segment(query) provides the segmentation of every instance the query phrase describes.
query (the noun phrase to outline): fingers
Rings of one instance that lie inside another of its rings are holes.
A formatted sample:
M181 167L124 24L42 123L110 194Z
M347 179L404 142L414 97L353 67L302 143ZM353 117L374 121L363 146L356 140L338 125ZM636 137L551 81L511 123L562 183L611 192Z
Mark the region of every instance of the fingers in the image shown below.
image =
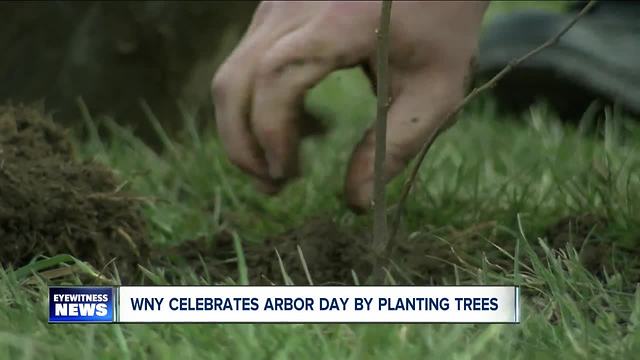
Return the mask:
M374 36L356 35L344 40L340 32L347 26L352 26L351 22L342 21L340 25L327 23L336 21L323 15L324 3L320 2L305 3L272 3L259 9L244 39L222 66L214 78L212 86L218 131L226 152L233 163L256 178L258 182L258 188L273 193L288 179L298 174L298 146L301 135L312 128L299 128L299 123L305 120L302 110L303 96L307 90L333 70L351 65L365 58L368 49L363 49L363 44L373 44Z
M274 185L269 178L267 165L263 152L251 131L249 124L254 78L260 55L269 49L281 35L300 26L303 19L297 22L291 22L283 26L278 26L277 17L269 16L274 10L274 4L264 1L257 10L247 33L240 43L216 73L212 83L212 91L217 127L222 144L231 162L246 172L254 176L259 183L259 189L274 191Z
M419 151L425 142L434 140L438 130L445 126L446 117L463 97L464 78L467 69L446 68L448 69L430 69L409 77L394 76L394 92L388 115L385 172L385 177L387 181L399 174ZM373 178L375 143L375 135L373 130L369 129L352 154L345 183L345 193L347 204L356 211L363 211L369 208L373 191Z
M251 69L254 65L247 54L259 47L259 41L255 38L240 44L225 63L221 67L214 78L212 85L212 90L215 112L216 124L221 142L231 162L243 170L257 177L266 178L267 174L266 164L257 143L250 132L248 124L251 96ZM248 71L235 71L236 68L246 68Z
M300 139L300 131L299 124L303 115L302 109L305 92L334 70L354 65L364 59L373 41L373 36L359 38L355 36L350 37L348 43L340 36L339 29L329 26L321 16L312 22L295 31L284 36L266 53L257 70L253 95L251 121L252 130L261 148L264 152L270 178L274 180L285 180L296 176L298 172L298 150Z

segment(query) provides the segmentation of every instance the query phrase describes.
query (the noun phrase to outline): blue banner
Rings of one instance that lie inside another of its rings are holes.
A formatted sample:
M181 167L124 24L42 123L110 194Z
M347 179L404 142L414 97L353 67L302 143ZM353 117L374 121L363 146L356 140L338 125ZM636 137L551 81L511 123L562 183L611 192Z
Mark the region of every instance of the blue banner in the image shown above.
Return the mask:
M49 323L110 323L115 322L115 289L111 287L49 287Z

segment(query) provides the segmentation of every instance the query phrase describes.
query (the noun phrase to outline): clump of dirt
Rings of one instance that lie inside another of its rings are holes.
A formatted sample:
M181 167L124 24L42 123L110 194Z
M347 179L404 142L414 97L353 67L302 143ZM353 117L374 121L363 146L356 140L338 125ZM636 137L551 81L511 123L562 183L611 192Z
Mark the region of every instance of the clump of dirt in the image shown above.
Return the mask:
M120 183L108 167L91 161L81 162L76 159L73 147L64 130L54 123L41 111L27 106L0 106L0 240L0 265L18 267L27 263L39 254L50 256L62 253L67 253L91 264L100 270L113 260L121 272L125 273L148 256L149 248L145 221L141 215L138 202L119 188Z
M308 284L301 258L297 249L299 245L308 269L315 284L338 284L353 283L351 272L352 268L358 275L369 275L370 266L366 258L368 252L363 241L358 235L344 232L331 221L317 220L308 222L300 228L269 238L259 243L243 242L242 249L247 266L250 283L254 285L285 284L283 272L277 256L280 256L285 273L294 284L303 285ZM176 246L159 250L154 256L152 262L159 266L174 265L167 268L182 268L186 266L197 274L209 274L214 281L224 281L227 277L237 281L239 275L237 257L233 236L226 232L222 232L214 239L199 238L183 242Z

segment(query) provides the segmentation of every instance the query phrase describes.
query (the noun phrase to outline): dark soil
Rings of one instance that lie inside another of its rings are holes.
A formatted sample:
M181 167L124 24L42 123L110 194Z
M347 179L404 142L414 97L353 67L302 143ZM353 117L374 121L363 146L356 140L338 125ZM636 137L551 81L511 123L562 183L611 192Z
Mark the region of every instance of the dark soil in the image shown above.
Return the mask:
M319 219L310 221L301 227L270 238L261 244L247 243L242 244L251 284L285 284L285 273L292 283L299 285L309 285L302 258L306 264L310 277L314 284L355 284L354 275L360 284L365 283L373 268L370 247L370 234L366 229L346 230L331 219ZM433 235L398 236L403 240L394 253L389 264L384 264L397 284L435 284L452 283L455 279L454 266L466 267L470 264L478 265L482 248L491 250L491 244L479 239L481 235L491 230L489 224L482 224L474 230L452 233L447 242ZM187 241L173 248L162 250L153 258L164 259L157 264L185 266L199 274L208 274L211 280L219 281L229 278L238 280L238 266L232 236L223 232L213 242L202 239ZM498 255L494 260L498 263L508 263L508 258ZM469 280L470 275L460 271L460 276Z
M21 267L39 255L70 254L109 274L112 261L124 283L132 283L141 277L137 264L160 270L171 283L179 271L196 274L212 282L239 279L237 255L232 235L224 231L211 238L188 240L171 247L151 247L138 199L120 189L120 182L110 169L98 163L76 160L73 148L64 131L40 111L26 107L0 106L0 266ZM365 283L372 270L369 229L341 226L329 217L309 221L303 226L269 238L260 243L242 242L250 284L284 284L289 279L295 284L309 284L303 260L314 284L344 284ZM513 236L499 237L496 222L478 223L467 229L430 229L414 234L398 234L399 243L386 266L397 284L450 284L457 281L477 283L480 270L487 267L507 273L512 271L513 261L506 253L513 254L515 249ZM614 249L612 240L600 235L607 226L606 218L587 214L560 219L541 234L554 250L565 250L568 244L579 250L581 260L592 273L613 272ZM542 255L542 249L532 242L535 251ZM523 254L522 263L529 264L530 260ZM640 255L636 254L625 254L637 259Z
M605 267L610 266L610 258L606 258L606 254L611 254L613 243L610 241L598 241L595 235L600 231L606 228L607 224L607 219L593 214L582 214L584 215L567 217L560 220L548 228L546 233L551 247L558 249L565 249L568 244L578 251L581 261L591 272L599 272Z
M109 168L94 162L79 162L74 155L74 150L65 132L55 124L42 111L22 106L0 106L0 264L4 267L18 267L26 264L38 255L50 256L62 253L67 253L87 262L101 270L113 261L120 271L125 273L147 257L149 250L146 226L139 210L138 202L117 187L121 184Z
M242 243L250 284L285 284L285 273L292 283L299 285L309 284L300 253L303 257L313 284L354 284L354 273L362 285L372 271L372 262L370 256L370 235L366 229L346 230L331 219L317 219L309 222L301 227L267 239L264 243ZM495 247L495 244L509 254L514 254L515 242L496 235L496 225L493 221L474 225L470 229L437 231L398 236L399 244L386 267L396 284L453 284L457 279L464 283L478 283L478 275L485 266L506 274L513 272L513 260ZM624 253L615 248L612 241L595 241L599 232L606 228L606 220L591 214L562 218L547 229L542 235L556 255L571 246L579 251L581 261L588 270L597 275L602 275L604 270L613 273L612 261L615 257L624 256L637 259L639 254ZM153 256L155 265L186 269L202 276L206 274L209 281L237 280L239 275L232 234L223 232L214 239L198 239L186 241L175 247L157 250ZM521 248L523 266L531 267L531 260ZM538 255L544 258L543 249L536 243L531 242L531 246ZM635 279L640 279L636 274L627 274Z
M637 245L640 238L628 244L616 241L619 236L606 232L611 222L607 217L588 213L577 216L570 216L561 219L547 229L546 234L549 243L552 248L566 250L568 245L576 250L580 260L587 270L597 276L602 277L620 272L624 267L627 271L626 276L634 283L640 281L640 249Z

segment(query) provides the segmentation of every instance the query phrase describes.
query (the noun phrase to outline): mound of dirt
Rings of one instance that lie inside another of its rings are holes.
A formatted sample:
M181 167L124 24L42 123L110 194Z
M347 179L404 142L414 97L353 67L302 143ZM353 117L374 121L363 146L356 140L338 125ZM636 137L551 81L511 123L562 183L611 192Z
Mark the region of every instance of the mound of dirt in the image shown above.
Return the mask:
M74 151L66 133L41 111L23 106L0 106L0 265L18 267L24 265L38 255L50 256L63 253L70 254L93 265L100 270L113 260L121 272L125 273L148 256L149 248L146 227L137 202L119 189L120 183L109 168L94 162L79 162L74 155Z
M286 284L284 273L295 285L309 285L306 269L315 285L354 284L354 273L360 283L364 283L372 270L369 230L342 226L327 217L306 222L303 226L269 238L259 243L242 243L250 285ZM387 268L396 283L400 285L434 285L451 284L458 280L462 283L477 283L479 274L486 266L500 272L509 273L513 272L513 259L508 255L515 252L515 242L511 236L504 237L496 236L496 222L485 222L460 231L449 229L398 236L398 245ZM172 269L182 269L206 277L213 282L239 279L238 261L232 234L224 232L212 239L200 238L183 242L176 246L153 250L152 263L169 271L164 273L169 281L173 281ZM612 269L609 262L613 256L623 256L611 244L591 243L582 243L594 226L604 227L603 219L588 216L565 218L547 230L546 237L553 251L564 250L569 243L581 252L581 260L587 269L598 276L605 269ZM542 247L532 244L534 251L541 257L545 256ZM531 267L531 259L524 255L521 259L523 266ZM629 278L638 279L638 274L628 273ZM627 259L637 258L637 254L627 254Z
M243 242L242 249L245 258L250 284L255 285L285 284L282 268L294 284L303 285L308 284L301 258L297 249L299 245L307 267L315 284L353 284L351 269L361 276L369 275L371 268L366 258L368 253L360 236L343 231L329 220L318 220L309 222L301 227L267 239L258 243ZM208 274L211 280L215 282L231 279L235 281L239 278L237 255L231 233L223 232L213 239L200 238L186 241L170 248L156 249L152 262L167 269L188 269L199 275ZM283 264L278 259L279 255ZM167 274L171 276L178 274Z
M373 270L372 253L370 249L371 236L369 230L341 226L330 218L319 218L307 222L303 226L269 238L259 243L242 243L250 284L264 285L285 283L284 274L296 285L309 285L305 266L314 285L351 285L355 283L354 275L362 285ZM398 236L401 240L387 269L397 284L441 284L455 280L454 264L460 267L470 263L474 266L480 266L478 254L492 245L475 238L487 230L478 228L473 234L459 233L453 234L447 242L430 235ZM167 269L176 268L188 269L198 274L208 274L211 281L222 281L228 278L235 280L239 278L237 256L231 234L222 233L214 239L201 238L187 241L169 249L156 249L152 262ZM505 256L491 260L502 265L511 262Z

